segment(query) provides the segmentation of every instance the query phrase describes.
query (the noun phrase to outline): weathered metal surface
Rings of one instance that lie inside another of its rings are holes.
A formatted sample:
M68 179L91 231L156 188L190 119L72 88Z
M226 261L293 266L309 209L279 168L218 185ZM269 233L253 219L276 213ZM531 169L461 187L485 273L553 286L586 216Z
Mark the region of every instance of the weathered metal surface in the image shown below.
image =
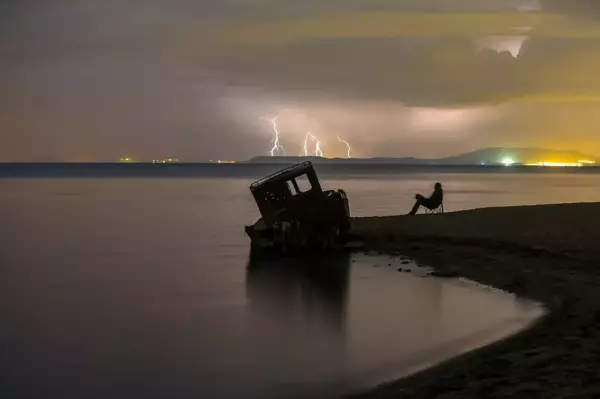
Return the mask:
M259 180L249 186L261 214L261 219L251 226L246 226L246 232L255 247L274 249L285 254L292 254L308 249L326 250L344 242L345 237L350 228L350 216L348 199L344 190L335 190L323 191L313 167L309 161L285 169Z

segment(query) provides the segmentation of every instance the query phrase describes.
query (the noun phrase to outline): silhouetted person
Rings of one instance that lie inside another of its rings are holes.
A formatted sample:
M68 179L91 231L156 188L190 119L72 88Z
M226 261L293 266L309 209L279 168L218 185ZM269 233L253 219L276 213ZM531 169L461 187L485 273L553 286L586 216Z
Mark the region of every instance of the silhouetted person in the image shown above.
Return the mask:
M415 204L412 209L409 215L415 215L420 207L420 206L424 206L429 209L436 209L442 204L443 200L443 191L441 183L439 182L435 184L433 193L428 199L420 194L415 195L416 200Z

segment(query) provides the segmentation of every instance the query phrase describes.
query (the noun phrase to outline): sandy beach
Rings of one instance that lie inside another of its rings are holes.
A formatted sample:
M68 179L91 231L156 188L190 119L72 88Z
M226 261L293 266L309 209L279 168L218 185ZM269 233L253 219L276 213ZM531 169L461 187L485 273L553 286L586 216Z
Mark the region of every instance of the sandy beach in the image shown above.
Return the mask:
M356 396L367 398L449 398L518 397L529 398L600 397L600 329L600 224L600 203L572 204L478 209L440 215L429 215L357 218L353 220L353 231L364 238L368 249L410 256L420 264L433 267L442 274L461 276L543 303L550 312L532 328L495 344L466 354L408 378L391 382Z

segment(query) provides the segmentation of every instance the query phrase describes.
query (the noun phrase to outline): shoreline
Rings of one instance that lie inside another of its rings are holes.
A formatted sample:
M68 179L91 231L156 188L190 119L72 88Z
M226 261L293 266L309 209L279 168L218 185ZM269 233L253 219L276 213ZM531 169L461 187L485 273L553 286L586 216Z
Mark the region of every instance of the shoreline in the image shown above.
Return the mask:
M359 398L409 398L552 397L600 397L600 380L596 377L600 364L600 332L596 327L600 322L600 250L596 244L600 238L600 203L577 204L549 205L479 209L439 215L395 216L353 219L353 232L364 239L366 249L407 256L444 274L461 276L542 303L549 312L528 329L479 349L464 354L407 377L349 396Z

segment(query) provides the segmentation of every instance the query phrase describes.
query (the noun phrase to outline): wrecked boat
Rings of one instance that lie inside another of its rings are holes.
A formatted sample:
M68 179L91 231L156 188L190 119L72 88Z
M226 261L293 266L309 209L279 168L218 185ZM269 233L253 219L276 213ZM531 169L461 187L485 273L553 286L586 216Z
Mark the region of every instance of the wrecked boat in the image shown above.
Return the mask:
M308 161L284 169L255 182L249 187L262 217L253 225L245 227L246 234L251 238L252 249L271 250L284 255L290 255L309 250L325 251L343 245L350 229L350 215L347 194L341 189L323 191L312 164Z

